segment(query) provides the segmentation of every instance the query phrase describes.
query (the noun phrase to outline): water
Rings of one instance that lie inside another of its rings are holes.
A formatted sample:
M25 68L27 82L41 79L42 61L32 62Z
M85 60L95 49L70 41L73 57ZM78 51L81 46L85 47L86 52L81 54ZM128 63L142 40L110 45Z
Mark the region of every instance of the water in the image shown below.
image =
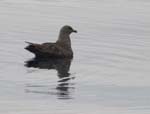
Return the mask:
M150 53L150 15L150 2L147 0L114 0L110 1L106 0L96 0L92 1L88 0L36 0L0 0L0 91L0 113L7 114L142 114L150 114ZM54 63L51 61L41 61L38 63L33 64L30 68L25 66L25 61L30 61L35 56L23 49L27 44L23 41L28 41L40 43L51 41L56 41L60 27L67 24L78 30L78 34L71 34L72 44L75 56L72 61L68 60L64 61L59 60Z

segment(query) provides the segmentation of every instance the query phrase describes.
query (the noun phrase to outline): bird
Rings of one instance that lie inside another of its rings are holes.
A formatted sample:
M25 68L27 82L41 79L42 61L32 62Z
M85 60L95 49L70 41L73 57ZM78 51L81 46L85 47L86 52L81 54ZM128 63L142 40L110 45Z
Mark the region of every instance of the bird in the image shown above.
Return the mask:
M74 30L71 26L67 25L63 26L60 30L59 35L57 41L53 43L51 42L44 43L40 44L28 42L26 40L26 44L27 42L28 44L29 45L24 48L35 55L36 58L50 58L48 57L53 58L73 58L73 53L72 49L71 44L70 34L73 33L77 33L77 30Z

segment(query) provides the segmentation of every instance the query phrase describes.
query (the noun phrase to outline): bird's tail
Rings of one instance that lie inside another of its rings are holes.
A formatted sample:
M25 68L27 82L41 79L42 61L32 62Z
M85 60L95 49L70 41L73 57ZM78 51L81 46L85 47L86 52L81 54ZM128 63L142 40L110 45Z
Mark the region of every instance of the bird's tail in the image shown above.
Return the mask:
M35 44L27 41L26 41L24 42L30 45Z
M37 51L36 46L34 43L29 42L25 41L25 42L29 44L29 45L24 48L25 49L33 53L35 53Z

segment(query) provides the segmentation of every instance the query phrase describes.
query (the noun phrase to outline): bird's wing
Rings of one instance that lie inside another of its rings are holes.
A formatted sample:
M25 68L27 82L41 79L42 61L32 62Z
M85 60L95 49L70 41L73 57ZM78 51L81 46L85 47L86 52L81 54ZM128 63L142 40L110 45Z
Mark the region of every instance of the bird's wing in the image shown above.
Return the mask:
M60 47L55 44L57 43L42 43L44 44L40 44L42 45L38 47L41 48L39 50L41 53L50 55L55 56L53 55L57 56L62 55L62 51Z
M38 56L58 56L63 55L62 49L58 46L57 47L56 43L48 43L38 44L29 42L25 42L29 44L25 49L26 49L31 52Z

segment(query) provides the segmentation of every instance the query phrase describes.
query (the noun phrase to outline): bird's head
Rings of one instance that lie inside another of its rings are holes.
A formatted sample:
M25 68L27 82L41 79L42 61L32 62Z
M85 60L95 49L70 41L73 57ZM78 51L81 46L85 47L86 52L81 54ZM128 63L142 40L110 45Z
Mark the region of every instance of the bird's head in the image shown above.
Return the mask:
M78 32L71 27L71 26L66 25L62 27L60 31L60 33L64 34L68 34L69 35L74 32L75 33L76 33Z

